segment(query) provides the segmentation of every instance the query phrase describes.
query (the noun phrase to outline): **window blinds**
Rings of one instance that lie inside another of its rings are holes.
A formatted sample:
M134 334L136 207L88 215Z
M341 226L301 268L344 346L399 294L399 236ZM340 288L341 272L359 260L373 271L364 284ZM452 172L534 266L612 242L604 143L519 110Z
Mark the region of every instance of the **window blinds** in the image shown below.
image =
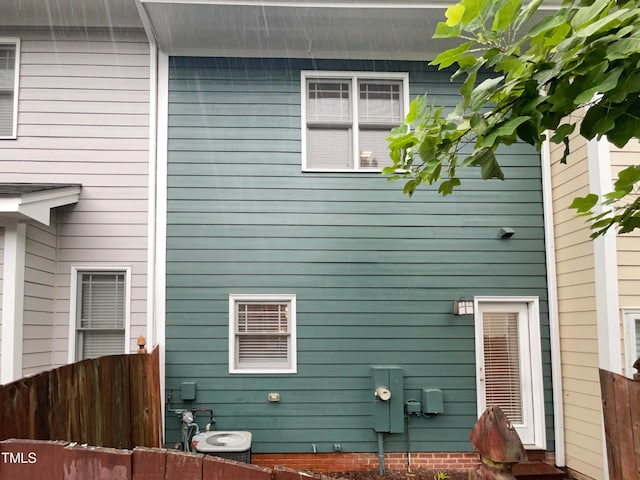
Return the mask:
M524 421L521 380L521 367L518 332L518 312L483 312L483 319L485 371L486 406L499 406L512 423L518 424Z
M237 303L237 331L236 335L237 343L237 361L239 366L255 365L264 366L288 366L290 357L290 346L289 307L288 303Z
M115 354L122 354L125 350L125 338L124 334L125 322L125 272L106 272L102 273L84 272L80 274L80 312L78 336L78 352L83 359Z

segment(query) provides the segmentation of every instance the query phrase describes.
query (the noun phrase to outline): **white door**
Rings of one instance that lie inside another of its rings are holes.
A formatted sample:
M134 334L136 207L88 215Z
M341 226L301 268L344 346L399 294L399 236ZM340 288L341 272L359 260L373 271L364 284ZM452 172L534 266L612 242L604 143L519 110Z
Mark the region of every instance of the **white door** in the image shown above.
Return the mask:
M478 416L489 406L499 406L510 420L525 447L546 449L544 422L544 394L543 390L538 305L537 298L525 299L488 299L476 298L475 320L476 330L476 354L478 401Z

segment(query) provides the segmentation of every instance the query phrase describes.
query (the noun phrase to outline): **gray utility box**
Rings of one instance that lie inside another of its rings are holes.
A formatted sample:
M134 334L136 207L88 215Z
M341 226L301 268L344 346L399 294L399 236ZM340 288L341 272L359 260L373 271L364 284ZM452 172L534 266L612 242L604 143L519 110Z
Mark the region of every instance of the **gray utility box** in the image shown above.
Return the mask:
M431 388L427 389L422 389L422 410L424 414L428 414L432 415L436 414L440 414L444 412L443 392L440 389Z
M404 411L404 397L403 370L399 367L381 367L375 366L371 367L372 385L373 409L373 427L376 432L397 433L403 433L405 430Z

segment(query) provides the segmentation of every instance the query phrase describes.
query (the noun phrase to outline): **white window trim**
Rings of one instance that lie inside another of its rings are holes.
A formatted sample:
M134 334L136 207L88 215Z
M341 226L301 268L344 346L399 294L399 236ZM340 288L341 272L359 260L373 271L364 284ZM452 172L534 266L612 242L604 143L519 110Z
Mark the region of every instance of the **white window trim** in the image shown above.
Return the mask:
M125 273L125 338L123 354L131 353L130 345L131 341L130 337L131 323L131 265L75 265L71 267L70 295L69 314L69 337L68 362L71 363L77 361L77 354L76 350L77 338L77 315L78 289L78 277L81 272L120 272Z
M307 89L307 78L343 79L351 81L352 96L357 94L357 83L359 79L402 80L403 110L403 118L409 112L409 74L405 72L378 72L356 71L324 71L302 70L301 75L301 136L302 172L327 172L370 173L381 172L381 168L359 168L358 121L357 103L350 97L350 104L352 111L354 141L352 147L353 151L354 167L349 169L315 168L307 168L307 137L306 133L307 127L306 117Z
M478 334L482 330L479 305L483 303L526 303L529 317L529 329L528 333L530 346L531 376L532 389L531 394L534 417L533 427L535 440L533 444L524 446L529 448L546 449L546 438L544 396L544 387L542 367L541 339L540 328L539 297L529 296L511 297L495 296L476 296L474 300L474 322L476 331L475 338L477 363L484 350L482 336ZM485 407L480 400L481 380L477 376L476 385L478 397L477 408L478 418L483 414Z
M624 335L625 367L625 375L629 378L633 378L634 369L633 364L640 354L640 352L636 351L636 337L638 334L635 323L636 319L640 318L640 308L633 309L623 309Z
M17 129L18 107L20 68L21 60L20 62L21 40L17 37L0 37L0 43L12 43L16 45L15 60L14 82L13 101L12 134L7 136L0 135L0 140L9 140L17 138Z
M297 373L297 351L296 316L297 312L296 307L296 294L229 294L229 356L228 360L229 368L229 373L238 374L286 374ZM291 304L290 313L290 368L284 368L256 369L242 368L236 368L235 363L236 350L235 346L236 328L236 317L235 319L236 303L244 301L261 302L287 302Z

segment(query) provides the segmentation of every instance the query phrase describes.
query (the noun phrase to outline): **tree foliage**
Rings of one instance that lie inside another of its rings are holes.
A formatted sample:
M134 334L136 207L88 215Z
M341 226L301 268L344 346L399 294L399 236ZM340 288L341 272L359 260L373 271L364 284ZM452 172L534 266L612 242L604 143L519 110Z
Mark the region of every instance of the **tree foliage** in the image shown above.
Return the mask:
M479 167L482 179L505 178L495 153L500 145L509 145L520 140L540 148L548 132L552 132L549 141L564 145L562 161L566 162L569 151L569 137L577 127L580 135L589 140L605 136L619 148L640 135L640 1L588 0L566 2L534 24L533 18L543 0L535 0L523 6L519 0L462 0L446 10L446 20L438 24L433 38L458 38L463 40L457 47L444 51L430 63L441 69L451 67L456 71L452 77L460 85L460 101L450 112L438 107L425 95L413 100L404 123L391 131L387 140L393 164L382 172L405 180L404 192L411 196L421 184L435 184L443 195L451 194L461 183L457 170L471 165ZM634 166L623 171L614 186L615 191L603 198L604 213L593 213L599 199L594 194L575 200L573 206L580 214L591 216L594 238L617 223L623 233L640 226L640 205L636 199L624 204L633 194L640 177L640 167Z

